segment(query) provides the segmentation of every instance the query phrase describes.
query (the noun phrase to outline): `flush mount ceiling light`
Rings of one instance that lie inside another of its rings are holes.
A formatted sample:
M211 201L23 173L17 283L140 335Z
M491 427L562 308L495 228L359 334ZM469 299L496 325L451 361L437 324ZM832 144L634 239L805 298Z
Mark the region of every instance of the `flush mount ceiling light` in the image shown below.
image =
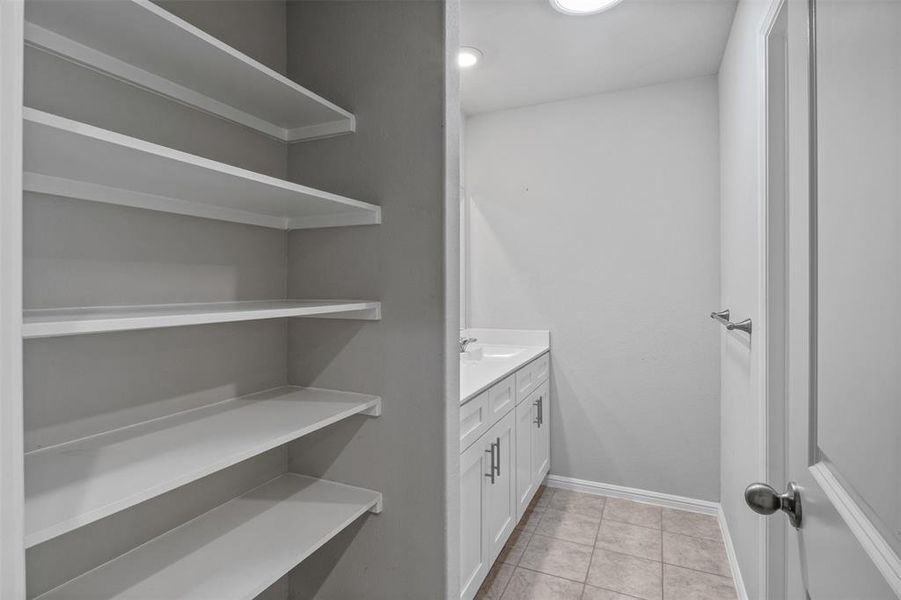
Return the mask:
M483 55L481 51L473 47L460 47L458 54L457 60L459 68L470 68L475 66L479 62Z
M551 5L557 10L562 13L570 15L587 15L599 13L614 7L624 0L550 0Z

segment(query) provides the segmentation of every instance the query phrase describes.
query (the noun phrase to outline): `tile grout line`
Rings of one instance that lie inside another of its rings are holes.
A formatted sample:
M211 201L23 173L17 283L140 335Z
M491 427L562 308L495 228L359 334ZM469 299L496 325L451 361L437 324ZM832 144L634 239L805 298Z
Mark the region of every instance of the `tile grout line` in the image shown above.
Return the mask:
M558 489L545 486L542 496L547 498L545 508L539 511L535 505L527 512L532 513L538 513L538 518L532 531L520 530L525 537L523 552L514 563L508 563L514 571L501 589L499 598L502 598L508 589L516 570L520 569L581 584L582 588L580 597L583 600L588 587L607 590L619 594L623 593L599 586L593 586L588 583L588 578L597 548L597 543L602 525L605 519L612 522L659 531L661 546L659 559L661 580L660 586L661 600L666 600L663 582L665 567L667 565L697 573L730 581L734 588L734 578L716 573L664 561L663 554L663 539L665 533L706 541L724 543L722 533L718 539L702 536L688 534L676 531L667 531L663 524L663 511L665 507L657 506L660 511L660 527L653 527L606 517L607 505L610 498L603 495L604 503L591 546L588 568L583 581L572 579L522 566L521 562L528 548L536 535L542 537L582 546L588 545L563 538L559 538L536 533L550 506L550 500L556 493ZM623 552L618 548L614 553L638 559L651 560L641 556L636 556ZM627 594L623 596L634 597Z
M497 600L502 600L503 597L515 573L516 569L520 568L519 565L527 547L530 543L535 534L534 530L531 532L527 532L523 529L523 533L529 533L529 537L526 546L523 550L523 554L517 559L516 563L512 565L513 569L513 572L510 577L504 585ZM535 525L536 530L538 525L544 516L544 511L542 511ZM541 493L543 495L548 492L549 488L545 485L545 491ZM553 493L557 493L555 489ZM534 512L535 508L532 509Z
M595 534L588 566L583 584L583 588L580 597L583 600L585 595L586 586L588 585L587 581L590 573L593 562L595 551L597 547L597 541L599 534L600 528L602 524L607 507L607 498L605 498L597 528Z
M660 527L659 529L660 543L660 596L661 600L666 600L664 585L664 559L663 555L664 549L663 550L664 534L663 536L664 529L663 508L659 506L660 516Z
M577 580L566 577L560 575L556 575L548 573L531 568L522 566L519 566L515 568L542 575L555 579L561 579L573 583L579 584L584 586L584 583Z
M639 600L647 600L636 596L635 596L607 588L603 587L586 584L586 588L590 587L601 590L606 591L622 596L632 599Z
M667 566L671 566L682 569L691 571L702 574L715 576L720 578L732 580L731 576L725 576L720 574L702 570L677 564L666 562L661 563Z

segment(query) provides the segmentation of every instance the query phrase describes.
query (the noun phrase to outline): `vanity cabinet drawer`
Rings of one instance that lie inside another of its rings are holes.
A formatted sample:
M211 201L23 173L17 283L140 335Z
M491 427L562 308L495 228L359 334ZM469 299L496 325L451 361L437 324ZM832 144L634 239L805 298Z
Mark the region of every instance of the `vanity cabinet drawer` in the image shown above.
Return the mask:
M488 398L490 420L492 425L499 418L504 415L514 407L516 402L516 375L514 374L499 382L492 386L489 390L489 400Z
M521 402L535 390L542 383L548 379L549 371L549 354L545 353L520 369L516 372L516 393L517 403Z
M492 424L489 420L488 403L489 392L486 391L461 406L460 411L460 448L461 453L480 437Z

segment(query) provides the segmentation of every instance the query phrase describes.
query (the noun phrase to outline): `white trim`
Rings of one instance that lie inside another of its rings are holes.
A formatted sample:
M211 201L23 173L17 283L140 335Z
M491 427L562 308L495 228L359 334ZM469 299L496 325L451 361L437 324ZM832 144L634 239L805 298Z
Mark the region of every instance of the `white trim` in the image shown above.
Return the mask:
M748 596L739 565L735 549L725 514L720 505L717 516L726 551L727 557L738 597L738 600L749 600ZM761 595L762 599L768 596Z
M772 451L773 441L770 430L771 410L769 394L769 323L770 319L768 299L770 286L769 253L770 244L769 229L769 129L768 102L769 98L768 73L769 60L768 41L778 18L785 4L785 0L768 0L769 4L758 29L757 42L758 70L758 211L758 325L755 329L757 358L758 446L757 480L766 482L785 478L785 472L773 473L769 467L773 460ZM772 542L769 530L770 521L759 518L757 528L757 584L760 597L767 598L773 595L781 597L785 592L772 595L770 566L772 560L785 561L784 551L781 557L770 557ZM738 570L737 559L731 558L737 586L741 576ZM735 550L730 539L727 547L734 556ZM721 527L725 525L725 516L721 520ZM728 533L724 527L724 537Z
M714 516L718 515L720 511L720 505L715 502L628 487L548 474L544 483L549 487L572 490L590 494L626 499L643 503Z
M0 5L0 97L0 598L12 600L25 598L24 506L23 382L21 328L22 312L22 124L24 5L22 0L1 0Z
M460 75L456 63L460 30L460 0L446 0L443 7L444 49L444 104L443 108L444 162L443 167L444 209L443 213L444 255L443 291L444 309L444 353L439 358L443 363L444 387L444 464L445 472L444 505L445 558L444 597L450 600L459 600L461 596L461 496L460 473L461 468L460 437L460 360L457 344L461 327L460 295L461 275L460 252L460 186L461 144Z
M821 462L810 467L810 472L825 494L845 522L852 533L896 595L901 597L901 560L877 529L825 463Z

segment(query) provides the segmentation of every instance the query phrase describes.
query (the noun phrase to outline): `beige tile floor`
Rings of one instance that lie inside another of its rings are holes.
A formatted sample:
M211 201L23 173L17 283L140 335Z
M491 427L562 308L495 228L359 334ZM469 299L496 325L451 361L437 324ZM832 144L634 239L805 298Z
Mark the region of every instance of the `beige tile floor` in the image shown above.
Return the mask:
M479 600L699 600L736 600L736 594L719 525L715 517L612 498L550 488L541 488L491 570L477 596Z

